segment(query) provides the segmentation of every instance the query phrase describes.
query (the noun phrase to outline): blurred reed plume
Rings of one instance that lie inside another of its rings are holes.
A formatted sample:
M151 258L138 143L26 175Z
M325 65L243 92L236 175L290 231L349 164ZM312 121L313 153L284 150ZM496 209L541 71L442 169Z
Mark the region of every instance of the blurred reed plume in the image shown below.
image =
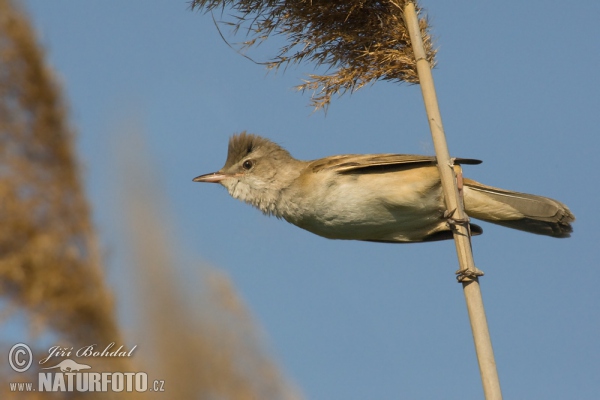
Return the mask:
M74 148L74 133L68 123L66 108L51 70L45 65L43 52L37 44L33 30L25 14L10 0L0 0L0 303L3 307L0 324L19 312L31 322L29 337L22 340L32 346L36 362L48 354L42 339L73 348L94 344L101 350L110 342L124 343L116 319L113 298L105 282L97 238L93 229L89 207L85 198ZM299 399L260 345L260 338L250 317L227 278L214 270L206 268L193 279L192 292L175 279L172 267L178 263L172 244L164 233L165 222L156 215L162 211L152 200L157 195L135 173L140 165L149 169L143 162L136 159L123 168L129 178L136 177L132 184L121 188L128 206L126 222L131 233L129 244L133 247L135 284L139 300L133 312L141 317L135 337L129 341L137 345L133 360L112 357L92 360L93 371L146 371L150 380L160 379L165 381L165 393L114 393L40 392L26 393L10 392L8 382L37 382L39 367L34 365L27 373L17 374L4 363L0 363L0 398L54 399L73 398L136 398L154 396L165 398L240 399ZM7 343L0 342L0 354L8 355Z
M288 44L281 47L273 59L265 64L270 70L306 61L335 72L328 75L310 74L308 79L296 89L313 91L311 103L316 109L327 108L333 95L356 91L367 84L380 80L398 82L419 83L416 64L408 32L403 20L402 10L409 0L321 0L301 1L279 0L193 0L192 8L211 12L220 8L224 14L226 8L232 10L232 21L222 23L232 27L234 33L245 32L248 39L241 44L242 51L262 43L269 37L279 35L287 40ZM433 67L435 54L426 19L421 17L419 21L428 60Z
M0 295L14 305L26 310L41 330L50 329L73 344L106 343L120 340L113 310L113 299L105 285L97 241L92 226L89 209L80 180L73 142L74 134L67 121L65 106L52 72L45 64L43 52L37 44L34 32L26 16L9 0L0 1Z
M64 102L52 71L45 63L43 52L36 42L35 35L26 15L10 0L0 0L0 295L3 307L1 323L6 323L9 316L20 315L29 323L29 336L22 339L33 348L35 361L48 355L48 348L39 343L39 337L52 338L54 345L77 348L93 344L102 349L111 342L122 343L115 316L112 295L105 284L97 240L92 225L89 209L79 175L79 167L74 150L74 133L69 125ZM0 385L0 398L13 398L20 394L8 392L8 381L37 381L38 366L34 364L26 374L16 374L2 362ZM105 358L93 361L95 370L126 370L127 361L119 358ZM73 393L27 393L28 398L73 398ZM89 393L85 398L113 398L104 394ZM10 344L0 343L2 355L7 355Z
M127 132L119 132L117 147L118 151L119 189L123 212L121 220L128 234L125 242L131 254L130 273L136 299L135 308L138 317L136 337L139 348L138 361L157 378L164 379L169 398L184 399L248 399L293 400L301 398L284 379L281 373L262 348L261 339L250 315L227 277L220 271L199 263L191 267L181 259L171 225L161 199L157 172L146 158L145 146L138 129L129 127Z

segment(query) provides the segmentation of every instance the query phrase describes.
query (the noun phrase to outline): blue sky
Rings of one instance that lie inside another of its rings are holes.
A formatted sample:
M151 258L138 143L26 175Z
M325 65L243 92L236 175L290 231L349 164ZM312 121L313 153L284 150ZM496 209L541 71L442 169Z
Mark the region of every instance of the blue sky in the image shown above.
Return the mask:
M312 159L334 154L391 152L434 154L419 87L379 82L352 95L334 100L327 114L311 112L308 95L292 90L313 67L305 65L274 74L236 54L221 40L209 16L189 10L187 1L24 1L65 89L74 125L79 132L78 145L86 185L117 294L125 290L119 282L124 249L118 239L113 146L119 126L133 120L143 129L156 174L156 197L165 198L175 226L173 236L187 259L201 260L223 269L232 279L265 334L270 351L287 376L310 399L474 399L483 397L461 285L453 281L457 264L453 242L407 245L393 245L325 240L231 199L222 187L192 183L192 177L219 169L225 161L228 136L244 130L263 135L283 145L297 158ZM599 240L600 213L598 207L600 175L592 157L600 148L598 132L600 43L600 2L588 0L571 7L559 1L452 2L435 0L420 3L428 12L439 52L434 76L451 155L482 159L483 165L464 167L466 176L494 186L553 197L567 204L576 216L573 238L560 240L528 234L482 223L485 233L474 239L475 262L486 274L481 282L504 398L591 399L600 395ZM250 53L260 60L275 52L277 39Z

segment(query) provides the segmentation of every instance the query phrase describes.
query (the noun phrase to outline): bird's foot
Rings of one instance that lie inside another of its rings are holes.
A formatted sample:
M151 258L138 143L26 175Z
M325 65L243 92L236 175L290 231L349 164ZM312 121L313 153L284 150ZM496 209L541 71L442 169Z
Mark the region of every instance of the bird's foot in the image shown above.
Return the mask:
M463 282L469 282L475 280L480 276L484 276L484 272L475 267L472 268L474 269L468 268L464 269L460 269L455 272L457 281L462 283Z
M453 217L457 210L456 208L450 211L448 210L444 211L443 216L447 221L447 223L451 228L457 225L464 225L468 226L468 225L470 221L469 217L465 215L465 217L461 218L457 218Z

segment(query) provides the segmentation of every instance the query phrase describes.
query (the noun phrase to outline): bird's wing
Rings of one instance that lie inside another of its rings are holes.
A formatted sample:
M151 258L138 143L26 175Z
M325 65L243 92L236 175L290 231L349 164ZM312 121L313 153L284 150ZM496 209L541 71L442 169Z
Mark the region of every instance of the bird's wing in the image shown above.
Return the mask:
M436 157L430 156L403 154L374 154L360 155L350 154L328 157L312 161L309 166L313 172L318 172L324 170L334 170L339 173L357 173L380 172L386 172L400 169L413 168L426 165L436 165ZM457 158L453 160L455 164L480 164L481 160Z
M401 243L399 244L408 243L412 243L429 242L445 240L450 240L454 238L452 231L449 229L447 230L439 231L424 237L419 240L405 241L383 240L361 240L363 241L381 243ZM469 223L470 232L472 236L482 235L483 230L480 226L473 223Z

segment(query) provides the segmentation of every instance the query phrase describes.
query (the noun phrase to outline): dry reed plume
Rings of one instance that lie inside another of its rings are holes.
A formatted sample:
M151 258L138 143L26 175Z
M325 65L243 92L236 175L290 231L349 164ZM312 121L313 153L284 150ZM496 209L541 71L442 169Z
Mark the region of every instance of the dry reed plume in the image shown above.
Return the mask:
M45 65L43 52L36 43L34 33L24 13L9 0L0 1L0 295L7 305L3 311L5 323L7 314L21 312L33 321L30 339L22 338L34 348L34 361L47 355L47 348L37 344L36 337L46 333L58 344L76 347L95 343L100 348L111 342L123 343L116 321L112 297L105 283L98 245L79 175L73 144L74 134L68 123L65 107L51 70ZM143 194L135 190L127 193L133 245L136 257L135 271L141 278L135 282L140 301L136 310L142 317L138 334L131 345L140 343L135 353L135 368L121 359L109 358L92 361L94 371L147 371L150 379L164 379L166 392L160 398L253 399L294 399L299 398L284 381L279 371L264 353L250 317L227 279L213 270L197 279L206 294L196 302L186 299L170 268L177 262L167 239L160 236L162 225L154 203L146 200L155 196L155 192ZM37 367L18 375L4 363L0 369L0 398L52 399L57 398L140 398L134 393L10 393L8 382L37 381ZM0 343L0 354L8 354L7 343Z
M118 148L122 152L118 157L121 182L117 191L122 196L123 210L122 220L128 233L126 243L132 254L132 277L135 281L135 295L140 319L138 339L140 350L139 356L143 366L165 382L169 398L186 399L217 399L256 400L261 399L294 400L300 397L287 383L275 365L265 354L251 317L229 280L223 273L201 264L185 268L185 284L178 280L178 273L183 262L177 255L176 239L169 234L173 231L163 209L156 180L157 174L152 171L152 164L145 159L144 145L140 136L132 135L132 130L120 136ZM125 149L137 149L132 153Z
M193 0L192 9L201 9L210 12L220 8L224 14L226 9L232 9L232 21L223 23L232 27L235 34L244 30L249 38L240 45L242 51L262 43L269 37L279 35L284 37L289 43L280 48L274 58L265 64L270 70L306 61L313 63L316 67L323 66L335 72L327 75L309 74L309 79L297 87L300 91L308 90L314 92L310 102L316 109L325 108L330 104L333 95L356 91L367 84L380 80L399 82L418 83L415 58L412 49L408 32L402 18L402 10L408 0L377 1L373 0L312 0L308 1L246 0ZM420 26L429 62L433 65L435 53L428 30L427 18L420 18Z
M118 330L114 319L112 298L105 285L95 236L90 219L90 214L78 173L78 166L73 147L73 133L67 122L65 107L52 72L44 63L44 54L37 44L33 31L25 15L8 0L0 0L0 176L0 294L29 312L42 326L52 329L75 343L104 342L118 340Z
M111 342L122 342L113 311L113 299L105 283L89 209L78 173L79 168L74 151L74 134L67 121L65 106L51 69L45 65L43 52L37 44L34 32L25 14L11 0L0 0L0 296L4 299L3 324L10 315L23 315L29 323L29 336L21 339L32 346L38 360L47 354L48 347L38 346L37 338L45 335L63 346L79 347L94 344L102 348ZM3 363L0 397L18 396L18 393L2 393L9 388L4 379L37 381L36 365L26 374L16 374ZM94 361L95 370L122 370L125 366L122 360L112 358ZM29 398L54 398L73 397L63 393L28 393ZM0 342L0 350L5 358L11 344Z

